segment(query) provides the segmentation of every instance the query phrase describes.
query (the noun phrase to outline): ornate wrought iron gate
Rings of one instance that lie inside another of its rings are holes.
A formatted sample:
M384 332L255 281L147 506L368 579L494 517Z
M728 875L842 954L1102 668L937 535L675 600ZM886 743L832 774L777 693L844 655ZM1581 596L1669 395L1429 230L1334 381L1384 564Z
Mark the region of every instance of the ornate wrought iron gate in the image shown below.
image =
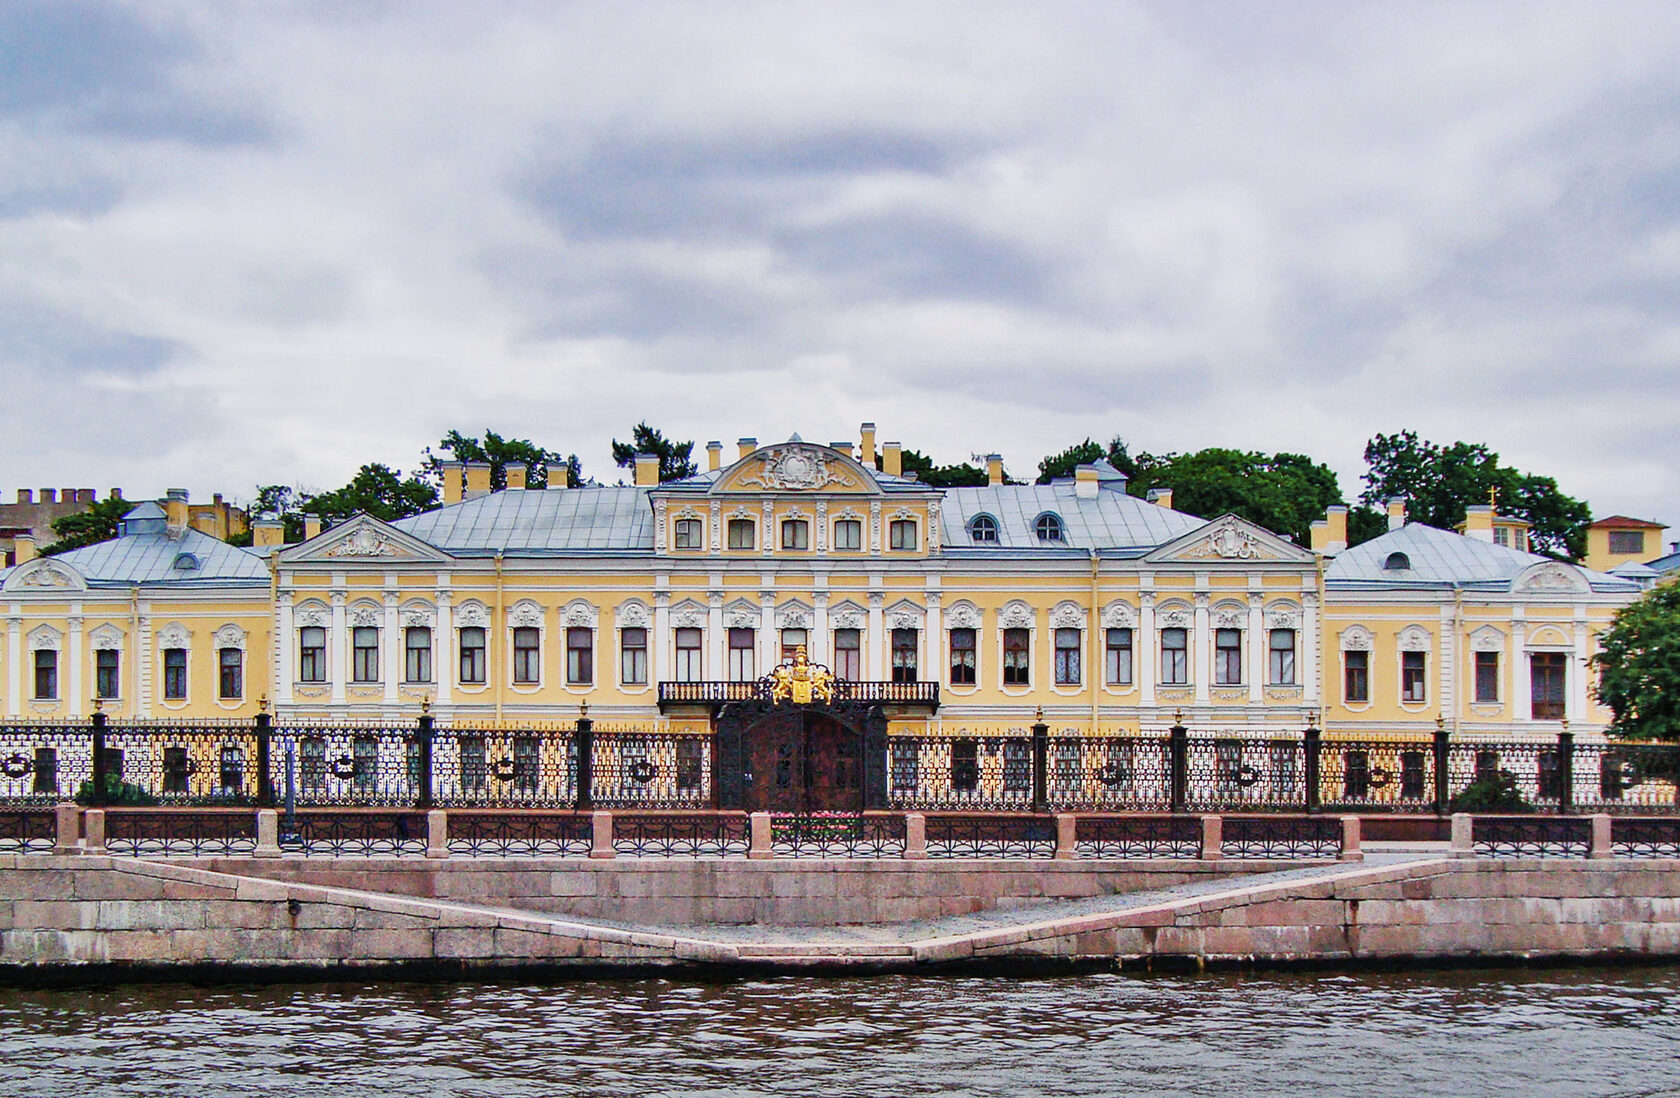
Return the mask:
M799 705L790 703L744 702L725 705L718 719L718 786L720 807L775 812L852 812L886 807L886 720L879 707L844 703L829 705Z

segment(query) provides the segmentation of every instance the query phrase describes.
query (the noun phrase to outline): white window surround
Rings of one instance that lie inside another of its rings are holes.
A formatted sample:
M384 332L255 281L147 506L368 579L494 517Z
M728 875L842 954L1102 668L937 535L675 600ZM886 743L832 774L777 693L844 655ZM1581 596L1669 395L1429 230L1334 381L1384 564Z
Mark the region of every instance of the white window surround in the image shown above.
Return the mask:
M504 631L505 669L501 672L509 688L520 694L532 694L540 691L547 681L548 645L546 613L534 599L525 598L508 607ZM522 628L535 628L537 632L537 676L535 682L515 682L516 662L514 644L515 631Z

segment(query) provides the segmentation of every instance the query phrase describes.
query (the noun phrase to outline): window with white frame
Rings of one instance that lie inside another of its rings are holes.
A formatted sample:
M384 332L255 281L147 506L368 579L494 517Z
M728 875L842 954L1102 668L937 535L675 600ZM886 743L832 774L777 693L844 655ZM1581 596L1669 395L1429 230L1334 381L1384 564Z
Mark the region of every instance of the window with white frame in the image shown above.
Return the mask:
M793 661L799 648L805 648L809 656L809 638L807 629L796 627L781 629L780 642L780 658L782 662L788 663Z
M326 631L324 627L316 626L305 626L299 630L299 658L297 680L304 683L319 683L327 681L325 652L326 644Z
M702 629L695 627L680 627L675 630L674 642L675 648L675 675L677 681L690 682L700 681L702 677L703 660L702 653Z
M187 650L182 647L171 647L163 649L163 697L169 700L181 700L187 698Z
M566 652L566 680L569 685L588 685L593 683L593 629L586 627L568 627L565 634Z
M404 671L404 681L411 683L428 683L432 681L432 629L424 626L409 626L404 631L405 648Z
M1056 684L1062 686L1079 685L1082 680L1081 629L1061 627L1054 630L1055 660L1054 672Z
M352 681L359 683L370 683L379 681L379 628L369 626L359 626L352 629Z
M890 522L889 527L889 546L891 550L906 551L918 549L917 523L913 520L905 519L898 519Z
M809 523L803 519L791 518L781 521L781 549L786 550L800 551L809 549Z
M240 648L229 646L218 649L218 697L223 700L237 700L243 697L243 652Z
M476 626L460 627L459 634L459 649L458 658L460 683L465 684L482 684L486 682L486 630L482 627Z
M751 550L755 547L754 524L751 519L741 518L731 518L727 524L727 547L732 550Z
M56 700L59 694L58 683L58 652L54 649L41 648L34 652L34 690L33 697L37 700Z
M862 522L857 519L840 519L835 522L834 527L833 549L847 551L856 551L862 548Z
M1161 684L1166 685L1188 685L1188 639L1187 630L1181 627L1162 628L1160 635L1161 655Z
M969 626L950 629L950 681L952 685L975 685L977 676L977 631Z
M1215 629L1214 683L1218 685L1234 685L1243 682L1242 667L1242 631L1234 628Z
M756 632L753 628L739 627L732 627L727 630L728 676L730 681L743 682L752 681L755 677L755 663L754 654L756 639Z
M1106 631L1105 670L1106 680L1109 685L1130 685L1133 681L1133 664L1134 660L1133 635L1131 628L1111 628Z
M838 678L850 681L858 681L861 677L861 630L854 628L837 628L834 632L834 661L833 672Z
M695 550L703 547L703 533L702 520L695 518L681 518L674 521L673 547L680 550Z
M1402 681L1402 701L1409 703L1421 703L1427 701L1426 654L1422 652L1409 651L1402 653L1401 675Z
M649 677L647 631L644 627L625 627L620 630L621 648L621 666L620 671L621 683L625 685L646 685Z
M1003 631L1003 649L1002 680L1005 685L1030 685L1030 631L1025 628L1008 628Z
M535 684L541 682L540 629L533 626L521 626L513 629L513 681L517 684Z
M1297 685L1296 652L1296 630L1289 628L1271 628L1268 634L1268 681L1275 685Z
M95 696L100 699L114 699L120 696L120 653L115 649L106 649L96 650L96 673Z
M892 681L896 683L908 683L917 681L918 665L918 630L914 628L901 627L892 629L891 638Z

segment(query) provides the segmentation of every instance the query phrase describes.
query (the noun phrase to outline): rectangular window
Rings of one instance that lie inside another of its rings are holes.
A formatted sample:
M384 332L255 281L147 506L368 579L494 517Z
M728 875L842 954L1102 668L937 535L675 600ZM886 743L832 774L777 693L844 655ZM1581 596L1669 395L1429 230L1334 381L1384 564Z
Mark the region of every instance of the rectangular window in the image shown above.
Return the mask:
M737 518L728 520L727 528L728 548L734 550L751 550L755 544L753 520Z
M690 792L699 790L703 783L705 741L697 737L685 737L676 742L676 782L679 790Z
M463 789L470 791L481 791L486 788L487 780L485 741L482 736L465 736L460 741L460 772Z
M1361 650L1349 650L1343 652L1344 669L1344 702L1361 703L1370 701L1369 652Z
M34 698L40 700L56 700L58 696L58 654L56 650L40 649L34 653Z
M1496 527L1493 532L1494 536L1493 540L1495 544L1508 547L1510 540L1510 527Z
M730 681L745 682L755 679L754 667L755 629L735 627L727 630L728 658L728 677Z
M464 684L481 684L486 682L486 633L484 627L462 627L459 631L459 669L460 681Z
M1427 700L1426 671L1425 652L1404 652L1402 656L1402 700L1406 702L1423 702Z
M1498 703L1500 694L1499 687L1499 653L1491 651L1475 652L1475 701L1479 703Z
M950 779L952 790L959 792L973 792L979 785L978 742L971 738L961 738L953 741L951 754Z
M1565 716L1566 670L1567 656L1560 652L1536 652L1530 654L1531 682L1531 718L1537 720L1559 720Z
M834 526L834 549L839 550L855 551L861 549L861 538L862 524L860 520L850 519L837 520Z
M326 771L326 743L321 737L310 737L302 740L299 746L299 777L304 792L317 793L324 787Z
M120 653L113 649L96 650L96 697L103 699L114 699L120 696Z
M228 796L237 796L243 791L245 772L245 753L242 748L232 745L225 745L220 749L218 778L221 794Z
M1029 630L1022 628L1010 628L1003 631L1003 653L1002 680L1005 685L1030 685L1030 639Z
M59 793L57 758L56 749L39 747L34 750L33 779L32 792L39 794L55 794Z
M327 678L325 654L326 632L323 627L310 626L299 629L299 660L297 677L299 682L314 683L325 682Z
M850 681L858 681L861 677L861 630L853 628L842 628L834 630L834 663L833 672L838 678Z
M802 628L786 628L781 631L780 644L781 662L792 662L798 649L805 648L809 657L808 631Z
M1032 787L1031 740L1019 738L1005 739L1003 746L1003 787L1005 792L1030 792Z
M702 523L700 519L688 518L686 519L676 519L674 527L674 548L682 550L691 550L703 548Z
M918 630L911 628L894 628L891 632L892 681L896 683L909 683L917 681L918 665Z
M976 629L971 628L955 628L950 631L950 681L952 685L974 685L976 681L977 649Z
M1057 628L1054 635L1055 649L1055 684L1060 685L1078 685L1082 681L1081 630L1074 628Z
M1105 674L1107 683L1111 685L1130 685L1133 681L1133 634L1131 628L1115 628L1106 630Z
M352 682L377 682L379 678L379 628L366 626L352 628Z
M410 627L405 630L405 681L412 683L428 683L432 681L432 630L428 627Z
M187 651L183 648L168 648L163 651L164 667L163 697L167 699L175 700L187 698Z
M648 681L648 661L647 632L645 628L629 627L621 630L621 682L626 685L645 685Z
M918 540L916 524L915 520L892 520L889 525L889 545L892 550L914 550L918 548Z
M593 684L593 630L586 627L569 627L566 631L566 655L567 665L566 680L568 684L577 685Z
M1296 630L1285 628L1274 628L1269 631L1268 670L1268 681L1275 685L1296 685Z
M1215 630L1215 648L1214 683L1221 685L1233 685L1243 682L1242 639L1243 635L1242 630L1224 628Z
M513 681L518 684L534 684L540 682L541 674L540 641L540 630L536 627L526 626L513 629Z
M166 746L162 753L162 792L166 794L183 794L188 792L191 764L186 747L180 746Z
M1188 683L1188 640L1187 631L1183 628L1166 628L1161 631L1161 681L1163 685L1184 685Z
M1609 544L1608 549L1611 554L1642 554L1644 550L1644 544L1645 532L1641 530L1610 530L1609 535Z
M916 740L908 738L899 738L891 740L890 759L891 788L894 793L913 793L918 789L919 779L919 745Z
M688 682L696 682L701 680L703 667L702 646L702 630L693 626L675 629L675 673L677 681Z
M806 521L799 519L788 519L781 522L781 548L785 550L805 550L809 548L809 525Z
M218 650L218 676L219 698L229 700L237 700L243 697L243 650L231 647L225 647Z

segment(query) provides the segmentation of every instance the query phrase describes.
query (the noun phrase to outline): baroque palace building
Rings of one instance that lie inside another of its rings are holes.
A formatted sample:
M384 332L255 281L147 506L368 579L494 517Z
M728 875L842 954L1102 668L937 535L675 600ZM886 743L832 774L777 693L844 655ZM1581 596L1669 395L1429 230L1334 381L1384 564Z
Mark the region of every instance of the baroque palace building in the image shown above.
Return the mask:
M581 710L616 721L698 730L717 720L718 705L803 649L858 699L879 703L896 731L1025 726L1039 713L1059 730L1093 733L1158 731L1172 725L1285 732L1318 721L1329 736L1446 730L1474 734L1603 730L1609 717L1590 691L1590 657L1616 610L1639 595L1639 584L1523 551L1513 523L1478 507L1458 532L1406 523L1403 501L1391 501L1389 533L1347 550L1345 508L1332 508L1307 549L1231 515L1209 521L1172 510L1170 491L1129 496L1123 475L1100 461L1052 485L1006 485L995 456L989 486L937 490L901 474L896 443L876 454L874 426L865 424L861 448L790 441L760 447L747 438L730 465L712 442L708 471L683 481L659 484L655 459L639 458L633 486L528 485L525 469L510 468L506 490L490 492L488 465L447 466L442 507L390 524L362 515L299 543L281 546L277 524L257 523L255 548L236 548L191 528L184 498L137 507L112 541L0 570L0 711L14 718L76 720L99 708L114 719L250 717L267 704L278 718L408 720L426 703L441 722L569 721Z

